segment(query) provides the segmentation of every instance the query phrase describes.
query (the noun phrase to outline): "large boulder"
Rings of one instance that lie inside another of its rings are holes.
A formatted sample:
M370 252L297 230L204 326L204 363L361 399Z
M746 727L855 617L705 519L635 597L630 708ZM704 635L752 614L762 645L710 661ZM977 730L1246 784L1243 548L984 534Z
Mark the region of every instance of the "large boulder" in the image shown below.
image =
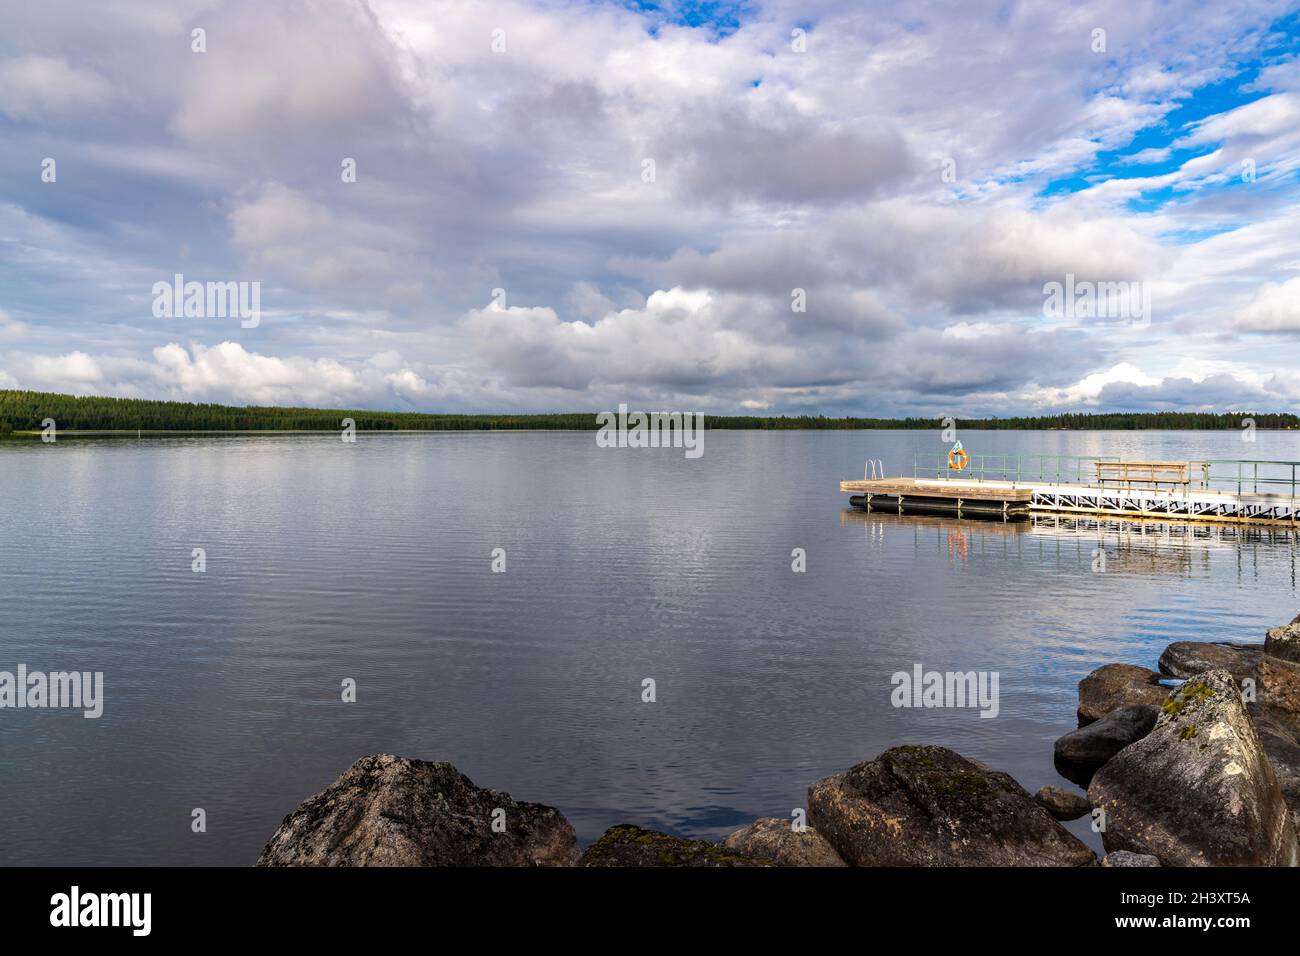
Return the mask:
M1081 726L1097 720L1118 708L1141 704L1160 706L1168 695L1170 688L1159 683L1163 678L1162 674L1134 665L1115 663L1101 666L1079 681L1078 719Z
M687 839L631 825L617 825L609 829L584 852L579 863L584 867L739 867L775 865L773 861L758 859L728 851L705 841Z
M1269 630L1266 635L1265 652L1271 656L1295 663L1300 663L1300 616L1296 620L1285 626Z
M1177 678L1189 678L1212 669L1226 669L1238 680L1252 676L1256 665L1264 652L1264 646L1257 644L1189 642L1176 642L1169 645L1160 656L1158 666L1162 673Z
M507 793L479 788L449 763L414 760L385 754L361 757L330 786L306 800L281 823L258 858L257 866L563 866L576 864L579 854L575 831L557 809L539 804L517 802Z
M1064 776L1086 787L1095 770L1124 748L1147 735L1154 726L1160 713L1159 708L1148 704L1138 704L1114 709L1100 718L1058 738L1054 745L1054 754L1057 767Z
M729 852L756 859L773 861L782 866L823 867L843 867L848 866L826 840L811 827L795 830L791 821L774 818L763 818L731 834L721 846Z
M876 758L814 783L809 790L809 822L851 866L1084 866L1096 863L1093 851L1063 828L1009 775L986 768L946 748L934 746L902 746L889 749Z
M1297 853L1296 836L1279 784L1233 678L1226 670L1214 670L1190 679L1170 697L1153 731L1143 739L1125 748L1098 771L1089 788L1090 803L1104 811L1102 836L1107 852L1122 850L1157 856L1164 866L1294 865Z

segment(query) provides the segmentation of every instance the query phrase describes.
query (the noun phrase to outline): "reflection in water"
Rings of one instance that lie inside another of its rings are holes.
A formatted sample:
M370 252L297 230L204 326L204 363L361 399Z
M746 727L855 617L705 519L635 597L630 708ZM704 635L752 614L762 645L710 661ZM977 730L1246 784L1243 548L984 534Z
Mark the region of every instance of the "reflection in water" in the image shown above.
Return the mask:
M841 511L842 524L863 526L869 541L882 541L887 528L911 531L919 551L929 540L942 547L945 543L950 556L967 559L973 546L977 555L993 552L1053 561L1088 571L1120 570L1153 574L1187 575L1195 564L1206 568L1212 551L1235 561L1242 572L1263 553L1271 563L1285 562L1292 587L1296 581L1297 557L1300 553L1300 529L1278 526L1258 526L1044 514L1035 514L1025 521L999 521L927 515L901 515L889 512L868 512L854 508ZM1002 542L1024 537L1009 551Z
M894 474L919 450L945 450L938 432L711 432L702 459L600 448L584 433L362 435L354 446L323 436L0 444L0 666L104 671L103 718L27 710L0 715L0 843L10 864L248 864L286 813L366 752L451 760L478 783L561 808L585 845L614 823L630 822L712 840L760 816L789 817L811 782L905 742L942 744L1011 774L1028 790L1062 782L1052 764L1052 740L1074 727L1078 679L1110 660L1151 666L1171 640L1261 640L1265 629L1296 615L1296 538L1288 529L1174 525L1051 516L1015 523L847 511L837 483L875 456ZM981 452L1103 454L1153 458L1234 457L1235 434L963 433L965 447ZM924 670L999 673L999 716L942 708L894 708L891 674ZM1300 433L1259 434L1260 457L1300 459ZM206 808L211 839L195 839L188 828L193 807ZM357 703L340 703L341 679L357 680ZM207 573L190 572L192 548L206 548ZM491 573L491 553L505 548L508 572ZM644 678L656 679L657 703L640 701ZM806 549L807 572L791 571L792 549ZM1098 549L1108 556L1105 574L1091 571ZM1097 845L1085 822L1070 829Z

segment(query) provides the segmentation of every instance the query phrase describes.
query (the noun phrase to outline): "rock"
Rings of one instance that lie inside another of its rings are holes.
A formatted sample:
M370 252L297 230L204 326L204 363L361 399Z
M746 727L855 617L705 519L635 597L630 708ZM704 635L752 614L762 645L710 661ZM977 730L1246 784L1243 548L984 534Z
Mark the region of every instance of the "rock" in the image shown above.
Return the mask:
M1265 654L1255 671L1257 701L1262 708L1281 712L1294 718L1300 718L1300 665Z
M1233 678L1226 670L1214 670L1190 679L1169 698L1152 733L1125 748L1098 771L1088 790L1091 804L1104 810L1103 842L1108 852L1124 850L1157 856L1164 866L1293 865L1297 855L1296 835L1275 774Z
M1071 764L1085 771L1089 780L1093 772L1125 747L1145 737L1154 726L1160 713L1159 708L1151 705L1139 704L1114 709L1099 719L1061 737L1054 743L1054 753L1058 763ZM1074 775L1066 774L1069 779L1076 779Z
M1093 852L1058 823L1008 774L989 770L946 748L931 746L898 746L845 772L818 781L809 788L809 821L850 866L1083 866L1096 864Z
M783 866L824 867L843 867L847 866L830 844L810 826L796 833L789 819L763 818L731 834L721 846L729 852L756 859L769 860Z
M1137 704L1160 706L1171 689L1160 684L1161 674L1142 667L1126 664L1108 664L1094 670L1079 682L1078 720L1081 726L1097 720L1116 709Z
M1189 678L1212 669L1226 669L1238 680L1252 676L1255 667L1264 652L1264 646L1256 644L1188 642L1176 642L1169 645L1160 656L1158 666L1162 673L1178 678Z
M257 866L563 866L576 864L579 854L575 831L557 809L539 804L517 802L507 793L479 788L449 763L407 759L385 754L361 757L330 786L306 800L282 822L258 858ZM493 832L493 811L504 810L504 832Z
M1086 790L1100 765L1076 763L1056 757L1054 761L1055 770L1065 779Z
M1252 715L1265 752L1274 771L1285 801L1293 814L1300 813L1300 743L1297 739L1294 721L1286 719L1289 715L1277 715L1271 711L1255 709Z
M770 860L761 860L728 851L705 841L686 839L630 825L619 825L610 828L582 854L579 866L588 867L739 867L776 865Z
M1300 618L1288 625L1267 631L1264 650L1266 654L1276 658L1294 663L1300 663Z
M1033 799L1056 819L1065 821L1077 819L1090 813L1091 805L1085 796L1073 793L1058 787L1048 785L1043 787L1035 794Z
M1157 857L1151 855L1141 854L1120 850L1107 854L1103 859L1101 865L1105 867L1160 867L1161 863Z

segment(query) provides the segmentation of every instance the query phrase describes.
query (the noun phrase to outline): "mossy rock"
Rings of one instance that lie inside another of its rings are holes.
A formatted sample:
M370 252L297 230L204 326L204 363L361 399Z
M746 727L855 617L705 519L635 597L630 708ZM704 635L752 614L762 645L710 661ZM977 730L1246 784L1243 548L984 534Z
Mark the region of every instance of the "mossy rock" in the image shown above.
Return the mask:
M1011 777L939 746L897 746L844 772L815 782L809 791L809 822L849 866L1088 866L1097 863L1093 851L1066 830Z
M1162 705L1163 712L1150 734L1119 752L1096 773L1087 792L1092 806L1104 810L1103 842L1108 852L1124 851L1154 856L1165 866L1290 866L1298 863L1296 836L1281 786L1260 735L1243 702L1238 684L1228 669L1218 669L1191 678Z
M579 863L583 867L727 867L774 866L772 861L754 859L729 852L709 842L682 838L632 825L616 825L608 830L586 850Z

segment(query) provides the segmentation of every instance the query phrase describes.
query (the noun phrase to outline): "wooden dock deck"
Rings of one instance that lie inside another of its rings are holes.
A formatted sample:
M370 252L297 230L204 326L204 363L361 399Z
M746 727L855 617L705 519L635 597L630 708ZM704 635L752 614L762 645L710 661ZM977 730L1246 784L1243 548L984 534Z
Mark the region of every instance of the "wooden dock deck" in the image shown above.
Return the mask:
M1030 488L1016 488L1009 484L994 482L968 482L903 477L895 478L840 481L840 491L855 494L931 497L959 497L971 500L995 500L1028 501L1032 494Z
M1300 499L1293 495L1221 490L1185 485L1168 489L1137 484L1079 483L948 478L892 477L888 478L840 481L840 491L851 495L850 505L867 510L1021 520L1033 512L1264 525L1300 526Z

